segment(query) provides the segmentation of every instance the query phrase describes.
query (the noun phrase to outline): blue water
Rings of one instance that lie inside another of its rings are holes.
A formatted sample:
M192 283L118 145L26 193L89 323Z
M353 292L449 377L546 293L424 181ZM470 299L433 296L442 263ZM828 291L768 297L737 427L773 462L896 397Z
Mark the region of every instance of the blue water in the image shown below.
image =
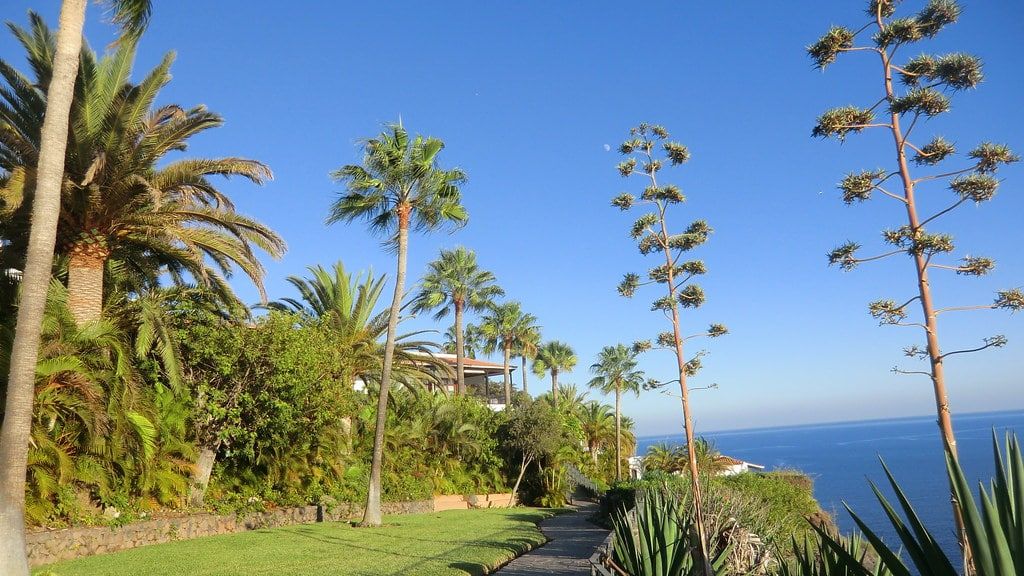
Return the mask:
M773 469L796 468L809 474L815 480L815 496L825 510L831 512L843 531L850 531L854 525L843 506L844 501L889 543L898 545L898 540L869 486L867 478L881 487L894 503L878 458L883 458L913 503L918 513L943 547L953 555L957 549L940 440L934 417L911 418L750 430L700 434L712 441L718 450L724 454ZM1001 437L1008 430L1024 434L1024 411L965 414L954 417L961 462L969 480L989 482L994 470L991 445L993 427ZM642 455L650 445L664 442L672 445L682 443L682 435L638 438L638 454Z

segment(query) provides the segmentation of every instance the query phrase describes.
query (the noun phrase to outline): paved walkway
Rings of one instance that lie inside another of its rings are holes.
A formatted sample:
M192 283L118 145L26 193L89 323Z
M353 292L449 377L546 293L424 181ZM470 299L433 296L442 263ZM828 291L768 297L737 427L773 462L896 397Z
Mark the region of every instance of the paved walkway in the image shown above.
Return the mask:
M588 522L587 518L596 512L597 507L596 503L578 500L575 512L561 514L540 522L540 527L550 541L546 544L514 560L496 573L502 576L551 576L590 575L590 569L588 559L608 535L608 531Z

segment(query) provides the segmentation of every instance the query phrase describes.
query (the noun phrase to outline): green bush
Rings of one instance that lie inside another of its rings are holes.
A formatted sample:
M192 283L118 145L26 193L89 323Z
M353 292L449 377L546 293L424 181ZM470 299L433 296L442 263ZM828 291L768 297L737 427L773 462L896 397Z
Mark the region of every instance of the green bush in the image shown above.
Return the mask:
M715 477L711 483L734 493L740 494L757 502L762 506L768 522L775 527L783 540L775 543L785 548L791 536L803 541L804 537L812 535L812 529L807 519L811 517L828 519L813 496L813 484L810 478L802 473L789 471L761 473L746 473L730 476Z

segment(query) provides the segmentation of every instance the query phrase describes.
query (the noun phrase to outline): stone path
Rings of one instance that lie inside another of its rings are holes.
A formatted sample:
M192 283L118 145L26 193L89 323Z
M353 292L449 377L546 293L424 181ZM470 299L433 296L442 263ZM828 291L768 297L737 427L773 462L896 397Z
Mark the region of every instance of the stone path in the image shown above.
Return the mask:
M587 518L596 512L597 507L596 503L578 500L574 512L561 514L540 522L541 531L550 539L548 543L514 560L495 573L504 576L549 576L590 575L589 558L608 535L608 531L589 522Z

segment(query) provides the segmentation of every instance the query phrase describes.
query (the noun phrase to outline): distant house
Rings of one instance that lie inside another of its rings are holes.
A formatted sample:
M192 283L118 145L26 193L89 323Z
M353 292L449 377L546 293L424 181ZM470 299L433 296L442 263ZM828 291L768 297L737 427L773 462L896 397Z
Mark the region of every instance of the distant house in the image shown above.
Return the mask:
M728 476L740 474L745 472L760 471L764 470L766 466L751 463L720 454L714 461L719 468L718 476Z
M503 364L470 358L464 358L464 372L467 387L485 387L488 383L488 379L493 376L499 377L503 376L504 370ZM429 391L444 391L451 395L455 393L457 382L456 372L457 358L455 354L437 353L432 357L443 362L450 368L444 373L435 375L437 382L426 382ZM488 402L489 407L497 412L506 408L503 402ZM364 391L366 387L362 380L356 380L353 388L357 391ZM515 366L510 366L510 372L515 369Z
M502 377L504 373L504 364L471 358L464 358L464 374L467 388L472 387L483 387L487 385L490 377ZM457 364L457 358L455 354L438 353L433 355L436 359L444 361L450 369L449 373L437 375L439 382L427 384L431 390L443 390L451 394L455 393L457 382L456 368ZM504 408L504 403L499 404L489 404L493 409L500 410ZM510 372L514 370L516 366L510 366Z
M746 472L755 472L764 470L766 466L751 463L723 455L719 455L714 459L719 469L716 475L723 476L730 476L740 474ZM629 467L629 474L631 478L638 479L643 476L645 469L643 463L644 456L633 456L628 459ZM681 475L682 472L675 473Z

